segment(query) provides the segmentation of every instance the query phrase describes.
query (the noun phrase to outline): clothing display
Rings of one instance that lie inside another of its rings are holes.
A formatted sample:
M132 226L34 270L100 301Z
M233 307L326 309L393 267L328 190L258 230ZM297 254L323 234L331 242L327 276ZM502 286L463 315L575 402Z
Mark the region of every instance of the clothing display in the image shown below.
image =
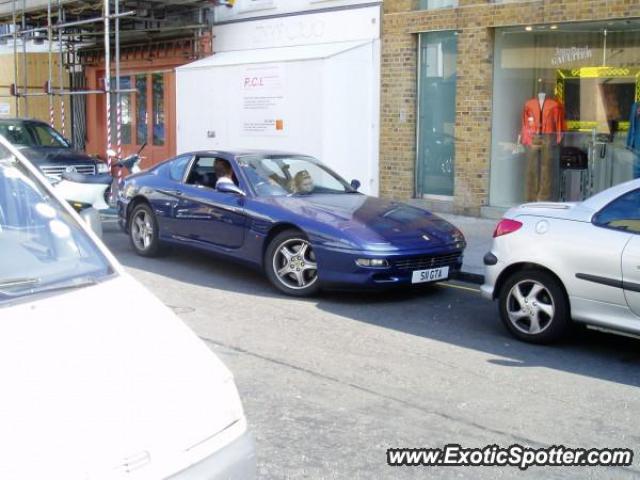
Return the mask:
M492 62L491 143L488 207L507 208L526 202L580 202L600 192L635 178L640 179L640 27L640 20L631 18L612 18L601 21L561 22L545 23L543 16L537 16L534 26L495 26L491 40L493 44ZM466 3L506 3L508 0L486 0ZM456 137L467 134L466 130L456 129ZM461 187L457 182L454 195L460 195Z
M549 201L553 199L555 179L555 159L557 151L555 143L555 135L545 134L535 135L530 138L530 143L526 149L527 166L525 188L525 198L527 202L544 201Z
M556 143L560 143L562 136L562 132L566 131L564 108L561 103L554 99L550 98L545 98L541 103L540 98L536 97L527 101L524 106L522 116L522 121L521 140L523 145L531 145L532 140L535 135L544 134L555 134Z
M557 152L556 146L561 142L563 133L566 129L564 110L560 102L541 93L536 97L529 100L525 103L522 114L521 142L526 147L527 169L527 178L525 184L525 201L548 201L554 198L556 179L555 159Z

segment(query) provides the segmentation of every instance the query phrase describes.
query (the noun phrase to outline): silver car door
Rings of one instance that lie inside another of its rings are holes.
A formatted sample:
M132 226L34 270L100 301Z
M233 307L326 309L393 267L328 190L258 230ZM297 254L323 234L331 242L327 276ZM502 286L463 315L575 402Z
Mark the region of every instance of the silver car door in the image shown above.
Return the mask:
M636 315L640 315L640 234L633 236L624 250L622 258L623 286L626 299L630 308Z
M616 234L627 237L627 241L624 246L621 257L621 276L619 284L619 288L623 289L626 302L633 312L640 315L640 190L633 190L622 195L611 202L593 217L593 223Z
M562 278L567 278L567 290L570 296L589 301L626 307L626 301L621 286L622 282L621 259L622 252L630 237L628 233L611 229L585 222L565 222L551 223L556 235L553 250L556 257L561 259L559 273Z

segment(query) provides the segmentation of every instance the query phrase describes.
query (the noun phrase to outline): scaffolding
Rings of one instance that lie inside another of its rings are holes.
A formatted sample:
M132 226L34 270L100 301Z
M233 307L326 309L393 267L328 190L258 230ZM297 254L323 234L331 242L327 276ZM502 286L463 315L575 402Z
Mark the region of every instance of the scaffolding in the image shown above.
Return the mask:
M85 0L4 0L0 2L0 24L8 26L0 36L0 42L13 41L13 80L8 93L0 96L14 98L16 116L29 117L29 97L48 97L49 106L49 122L53 125L56 100L60 102L60 122L62 134L66 135L67 126L64 99L90 95L105 95L106 125L105 151L109 168L112 162L114 133L112 129L115 124L116 155L122 155L121 118L121 94L136 94L136 88L121 88L121 44L123 40L128 44L192 36L194 58L198 58L203 32L213 24L212 7L229 2L214 0L154 0L150 1L134 0L103 0L97 3ZM74 72L82 71L83 64L80 53L84 50L91 51L96 49L103 54L105 74L102 88L94 89L79 88L72 75L69 76L69 88L65 88L65 71ZM46 36L48 61L47 80L41 89L29 86L27 62L27 41L44 42ZM22 49L22 67L19 69L18 48L20 42ZM54 72L54 55L58 55L58 71ZM112 102L117 106L113 112ZM21 69L22 78L18 78ZM11 5L10 11L5 7Z

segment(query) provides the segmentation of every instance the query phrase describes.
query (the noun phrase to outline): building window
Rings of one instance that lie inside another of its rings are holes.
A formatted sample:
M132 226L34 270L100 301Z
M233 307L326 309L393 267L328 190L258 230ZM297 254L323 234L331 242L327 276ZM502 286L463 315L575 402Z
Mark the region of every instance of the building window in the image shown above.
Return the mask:
M639 176L638 159L640 152L640 60L640 20L627 20L619 22L558 24L497 29L495 37L490 204L505 208L526 201L578 201L616 184Z
M154 73L152 76L152 87L153 95L152 99L153 119L153 145L164 145L165 141L165 114L164 91L164 73Z
M452 196L454 192L455 125L456 103L456 72L457 50L457 33L450 31L424 33L420 35L419 47L418 98L418 134L416 190L419 195L431 195Z
M121 144L128 145L132 143L132 133L131 100L132 98L130 93L122 93L119 95L114 92L111 96L111 107L112 115L111 120L112 128L112 132L117 132L118 109L117 111L118 104L117 100L120 99L120 112ZM131 89L131 78L128 76L120 76L120 90ZM117 82L116 77L111 77L111 88L116 90Z
M453 8L458 6L458 0L417 0L415 10L428 10L444 8Z
M136 98L136 144L141 145L147 143L147 126L148 122L147 105L147 74L139 74L135 76L135 81L137 93Z

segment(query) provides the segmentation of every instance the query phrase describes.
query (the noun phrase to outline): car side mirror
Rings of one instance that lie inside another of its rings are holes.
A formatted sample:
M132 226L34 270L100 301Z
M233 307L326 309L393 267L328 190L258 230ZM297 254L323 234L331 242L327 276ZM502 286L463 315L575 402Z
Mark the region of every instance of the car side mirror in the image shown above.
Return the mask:
M234 184L227 182L220 182L216 187L216 191L223 193L229 193L241 196L245 196L245 192Z
M355 179L353 179L350 183L351 187L355 190L357 190L361 187L361 183L359 180Z

